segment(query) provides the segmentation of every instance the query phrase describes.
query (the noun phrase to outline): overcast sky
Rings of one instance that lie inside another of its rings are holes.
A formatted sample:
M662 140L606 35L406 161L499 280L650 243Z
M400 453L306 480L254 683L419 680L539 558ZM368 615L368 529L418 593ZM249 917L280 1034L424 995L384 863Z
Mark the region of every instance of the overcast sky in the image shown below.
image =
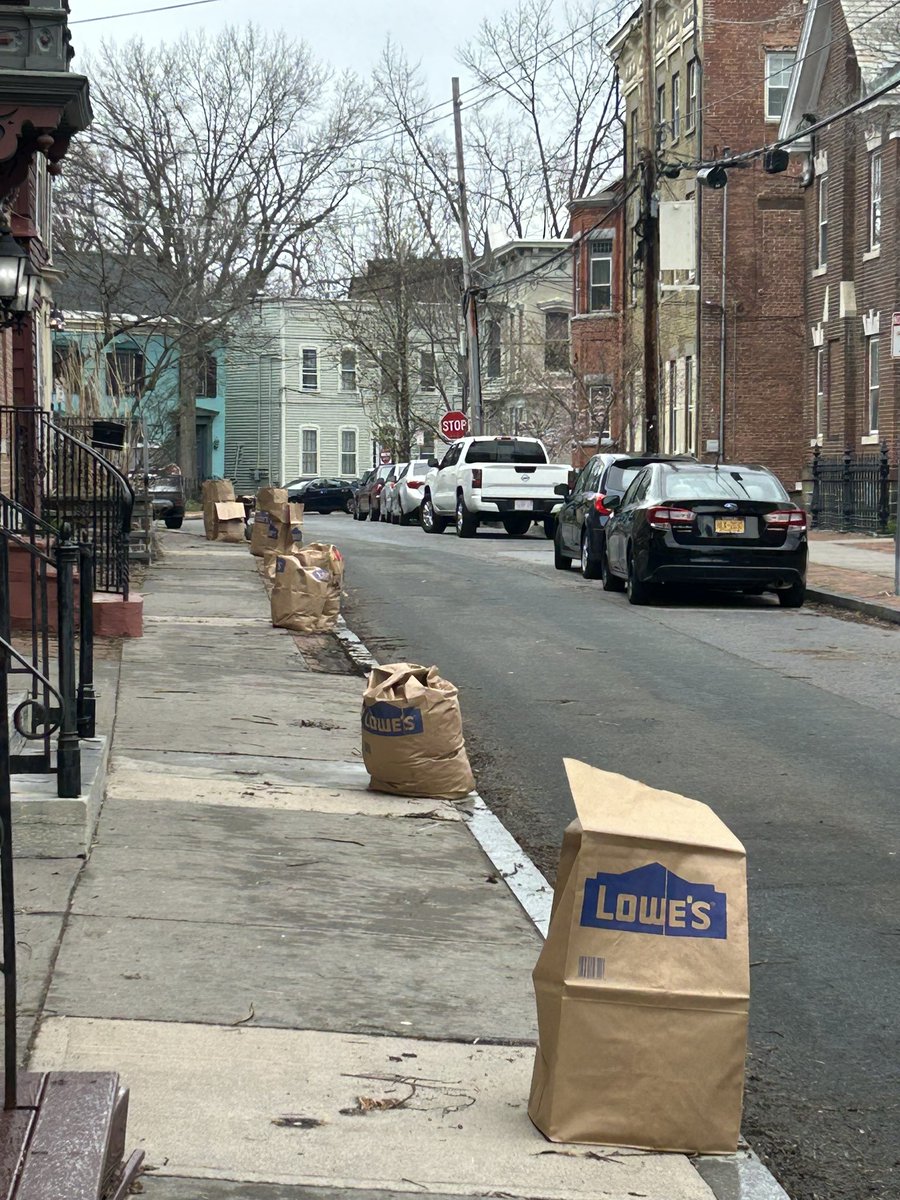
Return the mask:
M243 25L251 18L266 29L285 29L292 37L305 39L317 56L339 68L351 68L365 75L374 63L388 35L404 48L412 61L422 61L433 100L449 99L451 75L461 72L454 59L454 48L475 33L485 11L484 0L457 0L454 5L418 0L268 0L263 4L249 4L244 0L218 0L202 5L112 19L92 20L165 4L167 0L70 0L70 21L75 57L73 71L81 66L79 51L89 52L103 40L125 41L136 35L150 42L177 37L184 30L204 28L210 32L229 24ZM461 75L463 89L472 81Z

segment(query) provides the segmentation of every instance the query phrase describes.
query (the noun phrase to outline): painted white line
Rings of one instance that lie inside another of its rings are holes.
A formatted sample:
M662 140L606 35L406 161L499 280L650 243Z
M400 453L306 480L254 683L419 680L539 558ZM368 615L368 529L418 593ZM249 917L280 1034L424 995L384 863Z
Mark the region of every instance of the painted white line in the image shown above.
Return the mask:
M524 910L541 934L546 938L552 902L553 890L543 875L507 829L485 803L476 791L473 796L472 811L464 815L468 828ZM334 631L353 661L368 671L377 666L378 662L358 636L349 629L343 617L339 617Z

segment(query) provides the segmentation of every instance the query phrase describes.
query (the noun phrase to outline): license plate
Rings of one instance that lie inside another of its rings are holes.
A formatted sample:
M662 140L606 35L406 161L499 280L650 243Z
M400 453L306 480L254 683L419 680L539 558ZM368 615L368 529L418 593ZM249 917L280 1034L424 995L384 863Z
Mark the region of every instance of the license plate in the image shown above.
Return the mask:
M745 518L715 518L715 532L718 534L743 534L745 531Z
M532 511L533 506L532 502L525 500L514 500L514 509L517 511Z

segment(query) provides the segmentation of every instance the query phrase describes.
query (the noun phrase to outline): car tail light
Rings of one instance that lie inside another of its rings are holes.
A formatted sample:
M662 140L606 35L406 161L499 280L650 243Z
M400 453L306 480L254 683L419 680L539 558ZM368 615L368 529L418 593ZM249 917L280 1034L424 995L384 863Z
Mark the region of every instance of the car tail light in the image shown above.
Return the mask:
M666 530L674 526L684 526L693 524L696 515L692 510L665 505L651 507L648 511L648 522L653 529Z
M807 516L804 510L779 510L764 514L763 520L768 528L779 530L785 530L792 529L799 532L807 530Z
M374 486L374 491L375 495L379 495L384 487L384 481L380 481Z
M409 478L406 482L408 488L413 489L418 489L421 485L421 480L409 480Z
M594 507L596 512L601 515L610 515L610 510L604 505L605 495L603 494L598 494L594 500Z
M472 488L481 490L482 485L482 469L478 468L474 468L472 471Z

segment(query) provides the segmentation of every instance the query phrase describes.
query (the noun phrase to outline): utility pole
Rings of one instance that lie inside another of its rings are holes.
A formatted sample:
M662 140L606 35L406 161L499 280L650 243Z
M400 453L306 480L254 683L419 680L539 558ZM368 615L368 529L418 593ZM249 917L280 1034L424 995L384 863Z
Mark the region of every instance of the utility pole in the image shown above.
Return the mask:
M459 202L459 221L461 233L464 293L465 338L469 399L474 435L481 435L483 424L476 290L472 283L472 252L469 231L463 148L459 78L452 77L452 88Z
M658 406L659 375L657 334L658 310L659 221L658 215L655 114L655 46L653 24L653 0L642 0L642 142L640 155L642 168L641 207L641 234L643 251L644 291L643 381L644 385L645 448L648 453L657 453L659 449Z

